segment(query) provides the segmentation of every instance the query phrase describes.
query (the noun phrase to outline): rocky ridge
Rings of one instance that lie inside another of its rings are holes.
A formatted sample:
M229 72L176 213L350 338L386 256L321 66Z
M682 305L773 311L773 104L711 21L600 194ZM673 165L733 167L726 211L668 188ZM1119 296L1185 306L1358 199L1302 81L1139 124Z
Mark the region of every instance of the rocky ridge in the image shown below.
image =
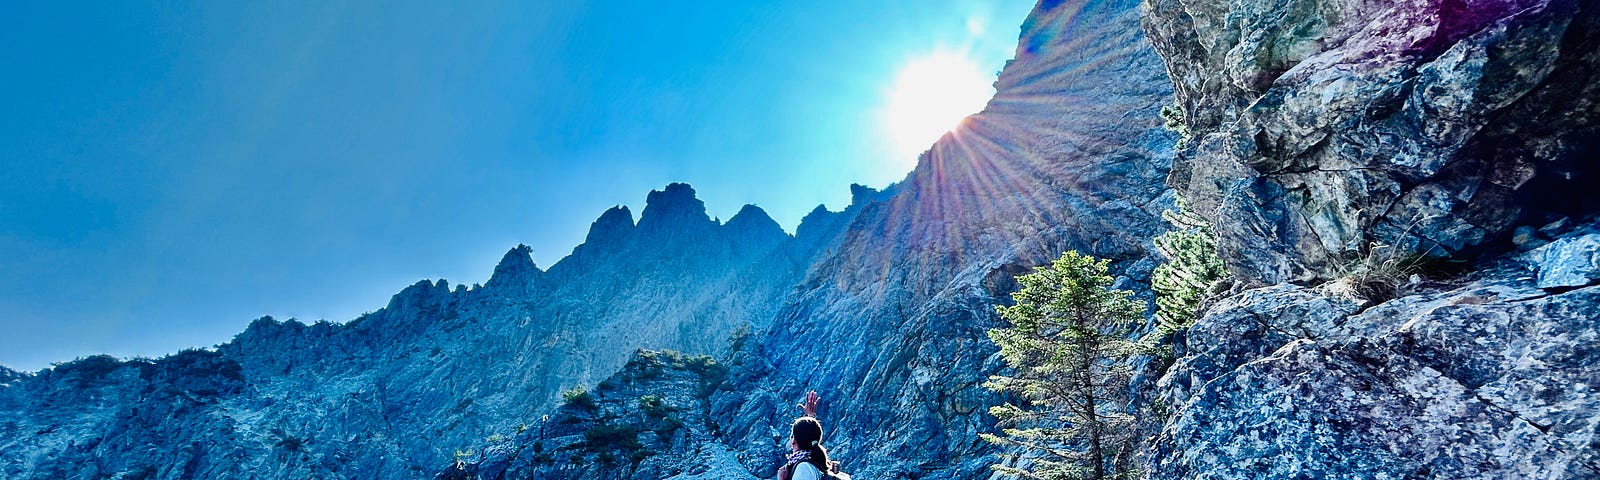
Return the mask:
M761 328L782 300L813 247L796 242L757 208L747 208L727 224L711 220L689 186L676 183L651 195L637 226L626 208L611 209L597 220L586 244L546 271L535 266L525 245L509 250L485 286L477 288L423 280L397 293L384 308L343 324L262 318L215 351L190 352L157 360L96 357L63 364L30 377L15 375L0 391L0 409L16 413L0 423L0 475L9 478L90 478L131 475L152 478L224 478L245 475L285 478L366 476L411 477L431 475L456 449L468 447L491 431L503 431L556 404L561 388L595 384L623 366L633 349L647 347L725 353L729 334L741 326ZM202 354L207 362L188 361Z

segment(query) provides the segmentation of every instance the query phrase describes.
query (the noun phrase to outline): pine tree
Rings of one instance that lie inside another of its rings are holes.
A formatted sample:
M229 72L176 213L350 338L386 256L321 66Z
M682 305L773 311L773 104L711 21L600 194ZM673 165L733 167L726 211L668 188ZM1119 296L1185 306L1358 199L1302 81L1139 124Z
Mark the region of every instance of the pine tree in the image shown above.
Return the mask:
M988 335L1000 348L1001 355L1013 370L1011 375L994 375L984 386L995 391L1014 395L1022 400L1021 405L1007 403L990 409L1003 428L1002 435L983 434L985 441L1030 451L1028 468L993 466L1002 473L1040 479L1109 479L1130 477L1133 473L1127 466L1134 444L1127 396L1130 370L1123 361L1140 347L1126 338L1130 327L1142 319L1144 308L1127 290L1111 290L1113 280L1108 274L1107 261L1069 251L1048 267L1018 278L1023 289L1013 294L1016 305L997 309L1012 326L989 330Z
M1152 290L1156 293L1157 319L1160 336L1164 338L1191 326L1196 319L1208 290L1226 275L1225 267L1217 252L1217 248L1209 222L1188 209L1186 203L1179 197L1176 210L1163 211L1163 218L1175 228L1152 239L1158 251L1169 261L1156 267L1152 274Z

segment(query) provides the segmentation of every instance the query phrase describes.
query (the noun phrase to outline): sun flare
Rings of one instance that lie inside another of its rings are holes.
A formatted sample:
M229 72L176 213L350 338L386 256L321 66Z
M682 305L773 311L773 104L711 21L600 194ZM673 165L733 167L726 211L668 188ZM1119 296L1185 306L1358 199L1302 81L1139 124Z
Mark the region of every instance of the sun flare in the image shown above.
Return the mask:
M917 155L969 115L979 112L993 95L992 77L984 74L976 63L962 55L949 52L937 52L908 62L901 68L888 92L883 121L895 154L901 162L914 163Z

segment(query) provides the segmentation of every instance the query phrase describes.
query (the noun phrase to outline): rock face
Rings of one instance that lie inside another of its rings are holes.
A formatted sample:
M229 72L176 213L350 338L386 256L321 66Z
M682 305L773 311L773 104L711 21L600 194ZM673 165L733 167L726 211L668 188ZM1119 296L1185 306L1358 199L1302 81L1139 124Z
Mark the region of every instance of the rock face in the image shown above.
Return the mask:
M735 451L716 441L717 425L708 415L707 395L729 384L724 381L729 368L708 356L685 356L674 352L640 351L616 374L600 384L593 392L570 395L553 414L516 428L515 432L489 437L482 450L462 455L461 461L438 474L439 479L508 478L569 479L608 478L672 478L682 480L740 480L756 478L742 468L739 459L744 453Z
M1600 153L1600 85L1592 81L1600 62L1600 9L1592 2L1574 0L1440 1L1315 0L1198 2L1186 0L1147 0L1144 27L1166 62L1195 147L1181 155L1170 181L1196 210L1217 221L1219 242L1235 275L1267 283L1329 279L1376 248L1380 255L1463 256L1500 241L1517 225L1595 210L1600 193L1589 187L1600 182L1593 158Z
M1563 238L1534 250L1530 255L1538 264L1538 288L1551 288L1577 287L1600 281L1600 233L1589 233L1584 235Z
M1520 269L1487 271L1456 286L1399 298L1359 312L1354 301L1330 291L1281 286L1249 291L1216 305L1191 331L1187 341L1192 353L1174 366L1161 385L1179 411L1167 425L1152 460L1152 473L1159 478L1592 478L1600 474L1600 393L1600 351L1595 348L1600 337L1600 282L1554 295L1539 288Z
M1168 65L1194 146L1179 153L1169 183L1215 224L1222 253L1233 274L1258 287L1219 299L1187 333L1182 355L1157 385L1156 393L1171 410L1148 453L1146 470L1152 478L1484 478L1575 479L1600 477L1595 339L1600 336L1600 274L1596 267L1596 120L1596 66L1600 64L1600 10L1593 1L1228 1L1146 0L1144 28ZM1419 254L1447 258L1464 274L1429 270L1427 262L1401 261ZM1396 293L1353 289L1373 276L1388 277Z

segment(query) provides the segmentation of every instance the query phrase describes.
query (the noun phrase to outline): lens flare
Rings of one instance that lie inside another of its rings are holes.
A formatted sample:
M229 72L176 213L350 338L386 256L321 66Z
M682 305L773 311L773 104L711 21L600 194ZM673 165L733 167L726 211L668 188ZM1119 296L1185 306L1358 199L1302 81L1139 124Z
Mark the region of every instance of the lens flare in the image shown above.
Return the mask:
M971 60L960 54L949 52L937 52L909 62L901 68L886 98L883 121L894 153L900 161L913 165L918 154L925 150L969 115L980 112L994 92L991 76L987 75Z

